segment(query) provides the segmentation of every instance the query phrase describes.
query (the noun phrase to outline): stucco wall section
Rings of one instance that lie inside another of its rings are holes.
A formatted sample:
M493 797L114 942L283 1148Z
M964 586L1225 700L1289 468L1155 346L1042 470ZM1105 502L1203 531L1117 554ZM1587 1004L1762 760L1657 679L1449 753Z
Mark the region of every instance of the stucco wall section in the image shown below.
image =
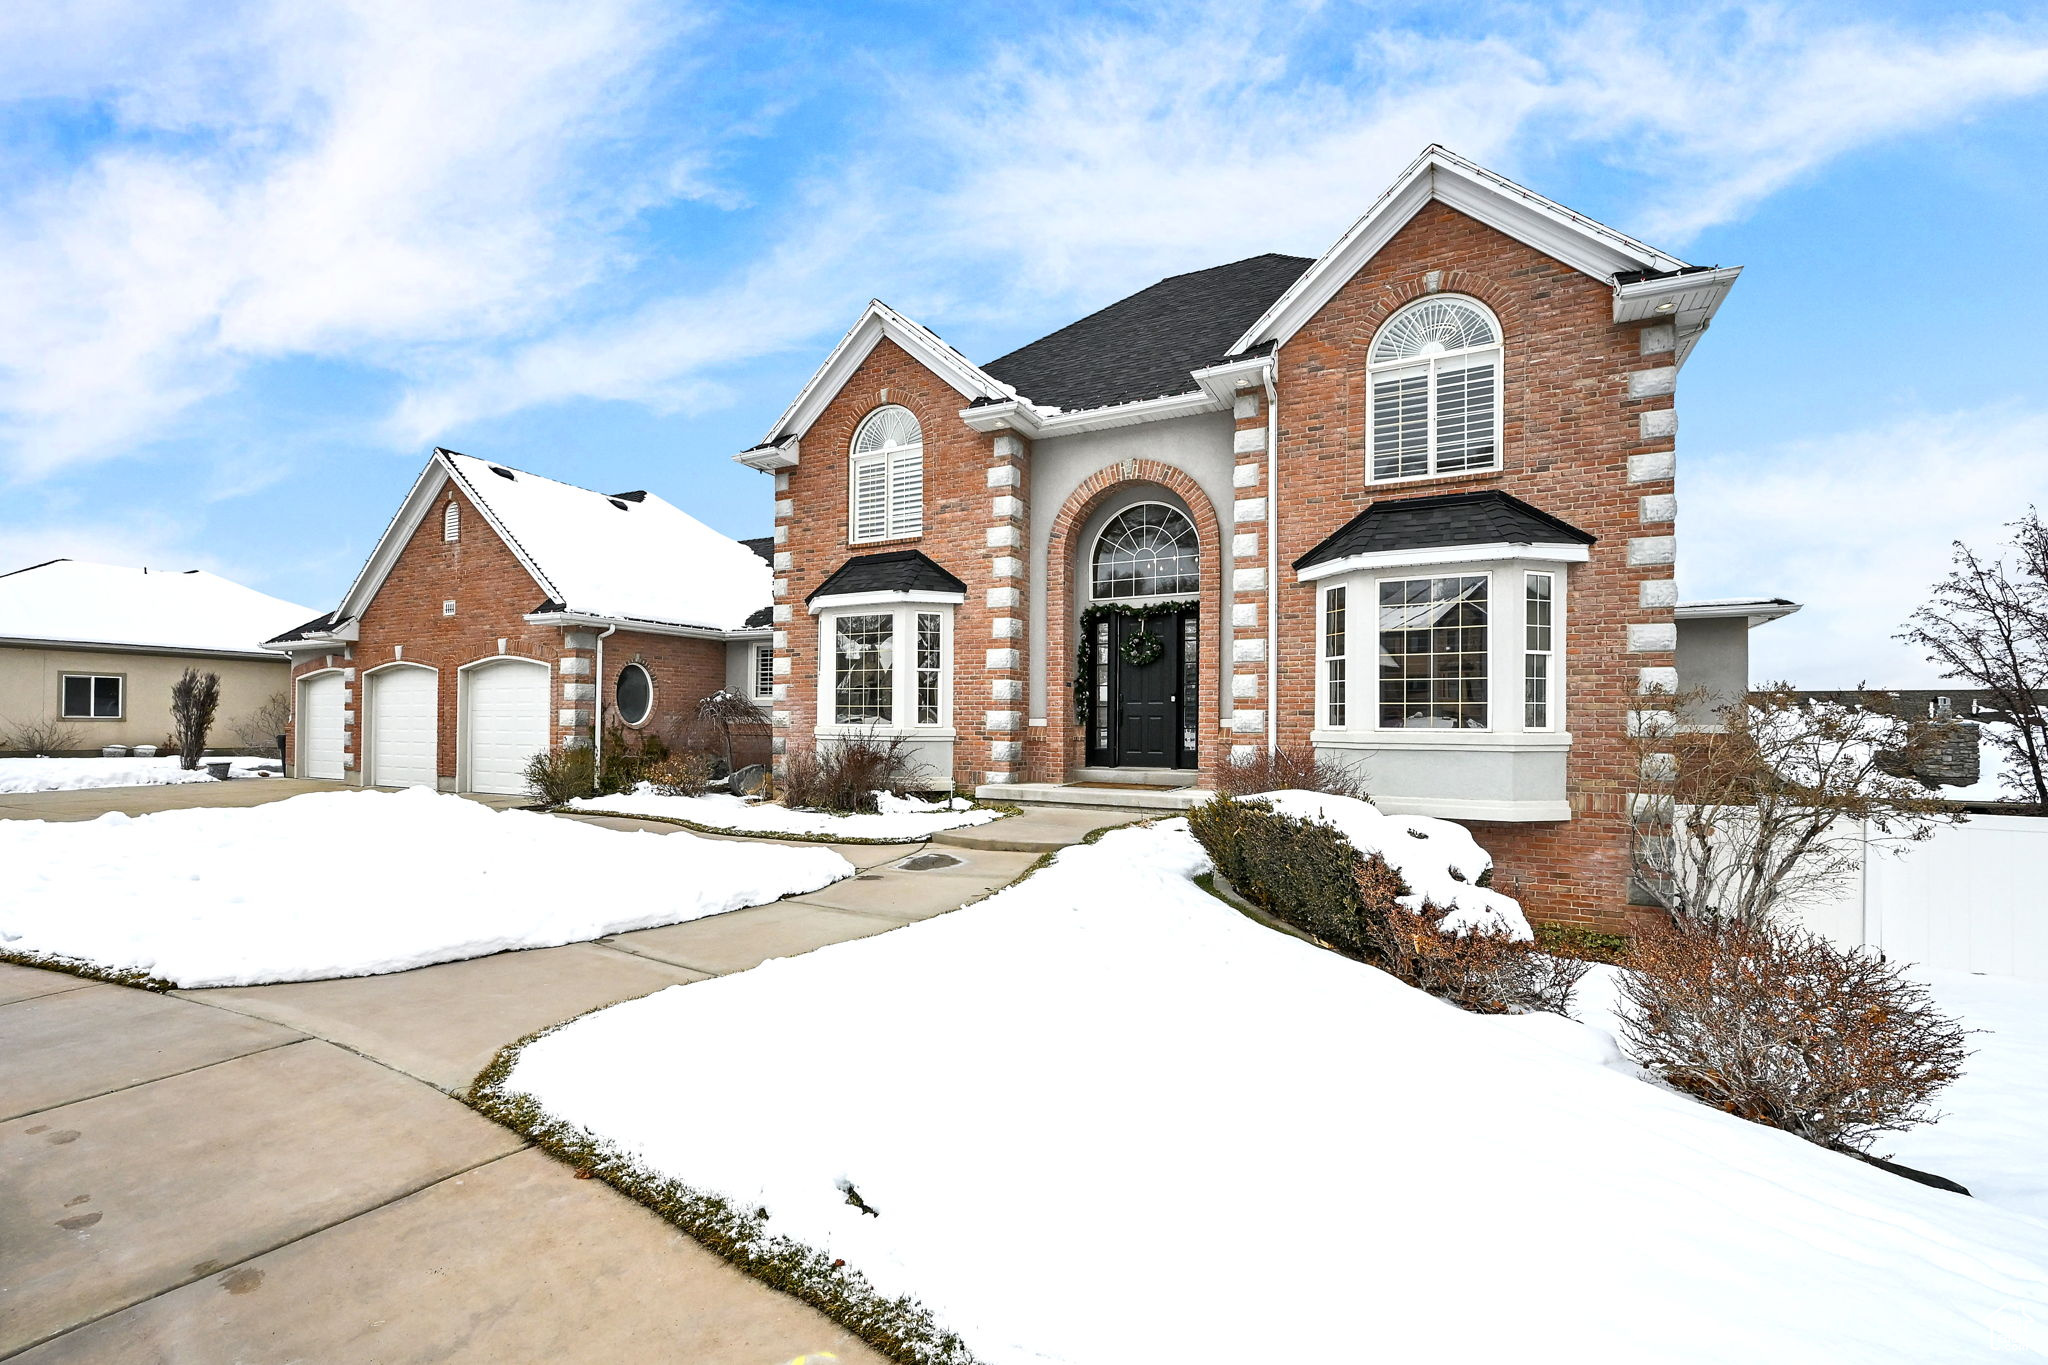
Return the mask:
M64 753L96 753L105 745L163 744L171 729L170 692L187 667L219 676L222 696L209 747L223 751L243 747L236 726L289 686L289 665L281 655L273 661L46 647L0 646L0 751L5 751L13 732L21 725L51 721L69 730L79 743ZM124 715L117 719L61 718L61 678L73 673L124 677ZM265 741L260 751L274 754L274 747Z

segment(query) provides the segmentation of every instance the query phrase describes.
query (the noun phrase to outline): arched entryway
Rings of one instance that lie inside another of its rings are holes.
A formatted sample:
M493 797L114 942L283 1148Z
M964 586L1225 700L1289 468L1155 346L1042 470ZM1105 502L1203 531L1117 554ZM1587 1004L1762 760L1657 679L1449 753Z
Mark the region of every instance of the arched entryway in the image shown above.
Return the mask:
M1080 769L1181 770L1192 780L1215 761L1222 686L1220 608L1223 580L1219 530L1209 499L1197 482L1180 469L1155 461L1130 460L1104 469L1078 486L1054 519L1047 543L1047 638L1052 744L1033 764L1037 780L1065 781Z

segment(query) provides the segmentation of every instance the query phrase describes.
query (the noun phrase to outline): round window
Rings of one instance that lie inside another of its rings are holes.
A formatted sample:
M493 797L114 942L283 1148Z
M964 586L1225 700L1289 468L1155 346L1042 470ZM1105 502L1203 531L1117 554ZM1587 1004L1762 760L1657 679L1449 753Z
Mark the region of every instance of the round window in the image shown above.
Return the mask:
M652 691L650 674L642 665L635 663L626 666L619 674L615 695L618 716L627 725L638 725L645 721L651 708Z

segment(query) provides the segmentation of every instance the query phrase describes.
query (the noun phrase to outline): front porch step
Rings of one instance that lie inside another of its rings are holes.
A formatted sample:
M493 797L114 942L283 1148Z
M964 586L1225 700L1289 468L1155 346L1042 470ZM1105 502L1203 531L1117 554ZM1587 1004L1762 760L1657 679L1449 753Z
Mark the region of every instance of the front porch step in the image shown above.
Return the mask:
M1040 805L1098 808L1143 812L1147 814L1185 811L1215 795L1211 790L1189 786L1176 788L1100 787L1053 783L985 784L974 789L977 799L1029 806Z
M1080 783L1154 787L1168 789L1181 789L1195 787L1200 779L1193 771L1159 768L1083 768L1069 770L1068 783Z

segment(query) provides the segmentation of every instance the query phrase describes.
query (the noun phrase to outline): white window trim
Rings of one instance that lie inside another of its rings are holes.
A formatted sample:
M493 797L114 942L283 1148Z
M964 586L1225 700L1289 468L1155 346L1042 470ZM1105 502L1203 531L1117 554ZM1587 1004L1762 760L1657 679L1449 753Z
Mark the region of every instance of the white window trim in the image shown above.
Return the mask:
M1550 734L1558 730L1563 694L1560 660L1562 656L1561 584L1563 575L1547 569L1524 569L1521 574L1523 631L1521 653L1523 657L1521 700L1522 732ZM1529 578L1543 576L1550 581L1550 649L1540 651L1529 648L1527 642L1527 594ZM1527 658L1539 654L1547 658L1546 724L1530 727L1526 721L1527 698L1526 694Z
M920 538L924 534L925 472L922 467L923 451L921 423L917 443L885 445L876 450L854 454L862 432L882 413L892 408L903 408L902 404L884 404L868 414L859 425L849 446L847 532L850 546ZM876 463L883 465L883 532L878 535L860 535L858 489L861 470ZM914 455L920 463L916 527L906 529L895 523L893 491L895 466L898 461Z
M954 738L955 624L953 602L901 601L837 605L818 612L818 734L829 738L870 734L928 739ZM836 628L840 616L887 615L892 616L892 720L885 723L841 723L836 720ZM916 716L916 617L921 614L939 615L941 656L939 722L925 726L902 718Z
M1297 571L1297 581L1307 582L1374 569L1432 569L1440 566L1513 560L1560 564L1590 562L1590 546L1578 543L1546 543L1518 544L1500 542L1469 546L1368 552L1320 562Z
M126 720L126 675L85 672L63 672L59 674L58 701L58 719L87 721L100 720ZM102 716L89 711L85 714L72 714L65 711L64 706L65 683L71 678L84 678L89 680L88 695L88 706L92 704L93 696L97 691L96 684L99 679L108 678L118 682L118 705L115 714Z
M1547 561L1519 557L1477 564L1457 559L1381 572L1360 571L1328 576L1317 594L1316 629L1315 723L1311 743L1430 749L1567 747L1572 743L1567 712L1569 577ZM1381 582L1456 576L1485 576L1488 580L1488 727L1468 729L1382 727L1379 723L1378 609ZM1550 725L1534 731L1522 724L1526 629L1525 573L1548 573L1552 579L1552 627ZM1328 680L1322 638L1328 588L1341 585L1348 589L1346 643L1347 725L1328 726ZM1514 584L1513 602L1503 609L1496 590L1504 582ZM1504 712L1500 690L1504 679L1511 682L1510 707Z
M766 700L773 698L773 662L776 651L773 643L760 643L752 646L749 661L749 694L753 700ZM766 686L762 685L765 673Z
M636 729L642 727L653 717L655 709L655 683L651 670L643 663L637 660L629 660L619 667L617 675L610 681L611 695L610 700L613 714L624 727ZM627 719L619 702L620 686L627 672L636 668L647 678L647 708L637 719Z
M812 598L806 605L811 615L819 615L826 611L848 609L868 609L905 603L951 606L962 604L966 599L965 593L933 590L877 590L873 591L830 594Z
M1439 293L1417 298L1388 316L1368 340L1364 403L1365 427L1364 459L1366 484L1376 486L1495 473L1504 468L1505 332L1496 313L1482 301L1470 295ZM1436 377L1440 361L1489 353L1494 357L1493 458L1488 464L1447 471L1437 468ZM1376 431L1374 384L1378 376L1419 366L1427 366L1426 470L1419 474L1376 477L1374 468ZM1445 352L1441 355L1375 363L1370 360L1371 348L1385 329L1403 314L1431 302L1452 299L1472 305L1491 323L1496 339L1492 344Z

